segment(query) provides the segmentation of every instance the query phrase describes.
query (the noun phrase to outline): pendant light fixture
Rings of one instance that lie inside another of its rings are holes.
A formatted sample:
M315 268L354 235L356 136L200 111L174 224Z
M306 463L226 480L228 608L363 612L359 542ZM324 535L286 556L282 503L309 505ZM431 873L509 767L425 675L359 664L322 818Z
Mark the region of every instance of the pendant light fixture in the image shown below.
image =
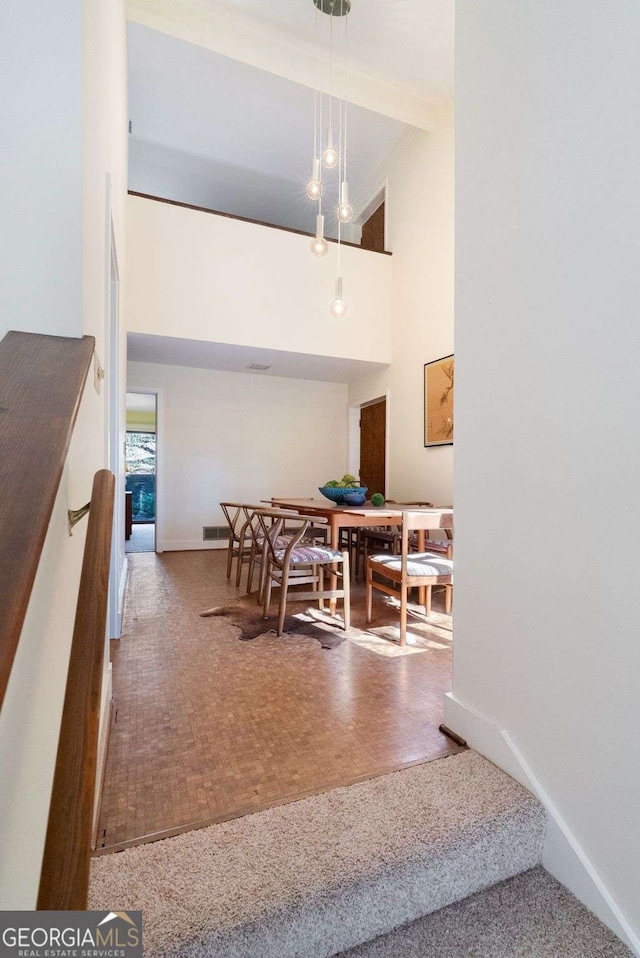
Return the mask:
M337 216L340 223L347 224L353 220L354 212L353 207L349 199L349 190L347 178L347 148L348 118L347 114L348 108L347 100L342 100L341 105L340 123L342 144L341 153L341 158L342 162L341 167L339 204L337 210ZM345 46L347 43L348 18L345 22Z
M327 145L322 155L322 164L327 169L334 169L337 167L339 159L339 155L334 145L333 130L330 125L327 132Z
M335 299L331 302L329 311L332 317L336 319L342 319L346 317L348 310L348 306L343 297L343 281L341 276L336 277L335 290Z
M311 178L307 184L306 191L307 195L310 200L318 200L321 198L323 191L323 185L320 176L320 160L314 156L312 167L312 174Z
M335 283L335 297L329 305L330 316L337 320L344 319L348 312L348 305L343 296L343 283L341 264L342 227L352 221L354 213L349 197L346 161L347 127L347 105L343 95L338 101L339 133L337 145L334 138L333 119L334 110L333 81L333 17L345 18L345 64L348 41L348 15L351 9L351 0L313 0L315 6L320 13L330 17L329 42L328 118L324 150L322 146L325 130L323 123L323 105L324 95L321 89L315 93L314 114L314 144L312 176L307 186L307 195L310 199L319 201L315 235L310 245L311 253L320 259L328 252L328 243L324 236L324 217L322 213L322 200L324 189L322 170L338 170L337 182L338 196L333 207L338 223L337 249L338 259L338 273ZM320 17L320 53L323 60L322 25L324 21ZM318 154L318 143L320 143L320 158Z
M324 217L320 212L316 218L316 234L310 245L312 254L317 258L321 258L328 252L328 244L324 236Z
M354 211L348 197L348 185L347 181L342 181L341 188L340 202L337 213L339 221L344 224L350 223L353 219Z

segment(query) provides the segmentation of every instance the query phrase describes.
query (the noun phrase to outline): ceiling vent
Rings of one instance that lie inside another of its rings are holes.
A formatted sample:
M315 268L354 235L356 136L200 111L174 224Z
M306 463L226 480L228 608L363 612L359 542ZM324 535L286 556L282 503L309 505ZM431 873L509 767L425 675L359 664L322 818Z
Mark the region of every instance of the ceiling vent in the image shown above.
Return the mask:
M253 370L265 371L271 368L271 366L263 364L256 363L252 363L245 367L248 369Z

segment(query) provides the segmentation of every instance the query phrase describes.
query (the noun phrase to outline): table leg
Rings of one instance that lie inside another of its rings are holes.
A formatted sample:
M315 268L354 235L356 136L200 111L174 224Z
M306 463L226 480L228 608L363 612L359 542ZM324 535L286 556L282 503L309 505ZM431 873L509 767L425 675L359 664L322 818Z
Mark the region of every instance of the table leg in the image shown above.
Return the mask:
M331 549L338 550L339 545L339 536L340 528L337 520L338 516L331 516L330 521ZM337 589L337 564L331 564L330 587L332 591ZM329 606L331 615L335 615L337 608L337 600L331 597Z
M427 603L427 586L420 586L418 590L418 599L419 605L425 607L425 614L428 615L426 607ZM417 538L418 552L423 553L425 550L425 530L419 528Z

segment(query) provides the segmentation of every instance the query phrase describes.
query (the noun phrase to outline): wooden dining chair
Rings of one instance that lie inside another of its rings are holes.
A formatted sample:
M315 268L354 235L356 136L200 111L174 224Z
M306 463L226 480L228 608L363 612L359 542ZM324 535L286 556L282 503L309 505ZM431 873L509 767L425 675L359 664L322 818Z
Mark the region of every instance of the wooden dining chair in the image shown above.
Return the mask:
M306 544L302 542L311 524L322 524L328 522L323 517L304 515L282 509L262 509L256 513L262 529L263 547L263 565L265 581L263 603L264 617L268 618L273 586L280 587L278 614L277 636L283 635L289 586L311 585L311 591L295 591L290 594L293 600L316 600L323 607L324 600L341 598L343 602L343 618L345 631L350 628L350 601L349 556L347 551L340 552L324 545ZM280 547L279 540L287 519L296 519L300 524L284 549ZM324 589L324 572L341 580L341 589Z
M243 540L248 543L246 559L248 563L247 588L247 594L252 594L253 579L257 567L259 571L258 584L258 604L262 601L265 576L263 557L265 550L265 543L263 530L258 513L265 508L263 504L245 504L243 508L244 517L243 534ZM291 536L284 533L284 528L277 538L275 545L279 548L286 548L290 541ZM236 585L240 585L239 577Z
M241 539L241 533L245 520L245 516L243 510L245 504L236 502L221 502L220 506L229 527L229 540L227 554L227 578L231 578L234 557L238 559L239 568L237 572L237 581L239 578L239 573L241 568L243 552L245 551L246 543L243 535Z
M389 551L394 554L399 554L401 549L401 531L396 527L364 527L359 531L358 556L356 564L356 575L357 581L362 581L359 573L360 567L360 558L362 557L362 567L366 570L367 560L370 552ZM452 559L452 538L450 530L443 530L446 534L447 540L428 538L424 545L424 549ZM411 506L432 508L433 503L425 501L415 501L396 503L392 500L387 500L401 507ZM417 535L413 534L410 540L410 546L414 551L418 546Z
M400 646L406 646L408 595L410 588L418 587L420 600L427 617L431 614L431 594L434 586L445 586L445 613L451 613L453 580L453 560L432 552L412 552L410 544L411 533L432 528L433 517L426 513L404 511L402 519L400 555L388 552L368 557L366 572L366 622L370 623L372 616L372 602L374 589L400 600ZM375 574L392 583L390 584L373 579Z
M313 522L308 526L305 538L308 540L327 542L329 530L325 524L324 526L317 523L317 517L315 517ZM281 534L288 535L297 530L299 524L295 521L286 523ZM281 499L286 502L285 497L273 497L273 500L260 500L272 508L282 508L276 500ZM313 497L291 497L302 499L309 502L314 502Z

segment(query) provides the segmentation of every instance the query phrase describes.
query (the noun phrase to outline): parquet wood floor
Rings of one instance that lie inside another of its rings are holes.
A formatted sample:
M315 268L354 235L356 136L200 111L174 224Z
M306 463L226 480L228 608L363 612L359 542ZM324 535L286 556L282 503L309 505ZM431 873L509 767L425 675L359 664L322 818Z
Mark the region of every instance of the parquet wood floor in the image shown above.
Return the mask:
M232 602L238 594L225 578L225 554L211 550L177 553L130 555L123 636L112 644L114 708L98 832L98 848L110 849L152 836L238 816L455 752L459 749L437 729L442 719L442 696L451 686L451 652L446 630L434 630L435 639L424 652L387 658L350 639L336 648L324 649L312 638L266 635L248 642L238 641L238 631L227 619L199 617L200 610ZM364 594L356 586L353 605L354 626L364 628ZM375 600L381 616L373 625L398 624L397 613Z

